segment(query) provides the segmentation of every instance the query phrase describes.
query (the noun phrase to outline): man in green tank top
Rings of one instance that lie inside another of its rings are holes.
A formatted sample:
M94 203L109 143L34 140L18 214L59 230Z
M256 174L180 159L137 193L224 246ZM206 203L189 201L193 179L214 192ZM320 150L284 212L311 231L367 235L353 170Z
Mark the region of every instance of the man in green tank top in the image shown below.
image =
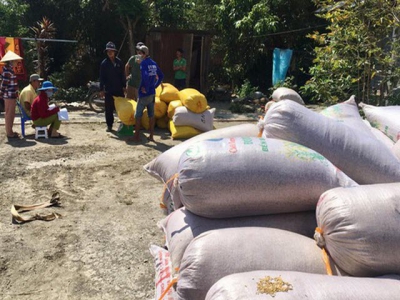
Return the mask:
M136 55L131 56L125 66L125 74L127 78L127 93L126 97L129 99L132 99L136 101L138 100L138 90L141 80L140 64L142 60L141 56L138 53L140 47L145 45L143 44L145 43L139 42L136 46Z
M175 81L174 86L179 90L185 89L186 87L186 59L183 58L183 51L181 48L177 49L176 54L177 58L173 61L173 69L175 73L174 77Z

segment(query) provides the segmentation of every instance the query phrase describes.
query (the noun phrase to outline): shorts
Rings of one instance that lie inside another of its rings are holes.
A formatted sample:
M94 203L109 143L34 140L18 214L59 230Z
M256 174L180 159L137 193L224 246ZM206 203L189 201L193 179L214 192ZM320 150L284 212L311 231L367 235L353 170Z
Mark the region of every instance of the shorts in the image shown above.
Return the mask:
M140 98L138 100L135 114L135 118L140 118L143 116L143 112L146 107L147 109L148 117L150 118L154 117L155 96L155 95L154 94L152 95Z

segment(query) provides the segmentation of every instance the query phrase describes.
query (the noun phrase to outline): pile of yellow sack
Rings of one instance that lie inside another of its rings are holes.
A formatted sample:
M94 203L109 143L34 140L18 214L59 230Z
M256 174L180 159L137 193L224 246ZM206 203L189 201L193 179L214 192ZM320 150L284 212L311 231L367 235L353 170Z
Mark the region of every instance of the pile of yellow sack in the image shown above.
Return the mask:
M169 128L172 139L186 139L195 136L199 134L213 129L213 121L215 112L215 108L211 109L208 105L205 96L195 89L189 88L180 91L174 86L168 83L164 83L156 89L155 106L155 112L156 126L160 128ZM135 120L134 116L136 108L136 101L121 97L114 97L115 101L115 107L119 118L124 125L135 125ZM142 127L149 130L149 117L145 108L141 122Z

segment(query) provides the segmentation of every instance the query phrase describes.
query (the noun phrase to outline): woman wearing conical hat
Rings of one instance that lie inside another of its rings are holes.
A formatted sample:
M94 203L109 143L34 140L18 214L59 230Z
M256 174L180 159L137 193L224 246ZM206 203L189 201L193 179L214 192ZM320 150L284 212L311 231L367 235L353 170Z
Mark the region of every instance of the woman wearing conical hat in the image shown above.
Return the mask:
M13 52L9 50L3 57L0 62L5 64L1 75L2 77L2 81L0 87L0 97L4 99L5 113L5 125L6 133L8 138L19 138L19 134L13 131L13 127L15 116L16 101L18 94L18 85L17 81L16 76L13 69L12 62L18 60L22 60L22 58Z

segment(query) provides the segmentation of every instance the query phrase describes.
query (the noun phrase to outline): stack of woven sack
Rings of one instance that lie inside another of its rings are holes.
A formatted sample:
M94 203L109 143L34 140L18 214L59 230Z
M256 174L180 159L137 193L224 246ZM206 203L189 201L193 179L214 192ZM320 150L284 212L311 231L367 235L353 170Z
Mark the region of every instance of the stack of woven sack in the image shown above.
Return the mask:
M225 299L264 299L266 293L278 299L395 299L400 290L400 272L400 256L398 252L400 241L398 212L400 208L400 163L389 146L380 140L354 109L357 105L353 99L320 113L309 110L297 100L280 98L267 112L262 123L234 126L201 134L170 149L146 165L145 170L162 181L166 190L163 200L170 214L158 223L166 238L166 249L152 245L151 252L156 260L156 299ZM263 137L257 137L261 125Z
M185 139L190 138L199 134L213 129L213 122L215 109L209 109L205 96L195 89L189 88L179 91L176 87L168 83L164 83L157 88L156 92L155 111L156 125L161 128L169 128L173 139Z
M169 128L173 139L187 139L214 129L213 123L215 111L215 108L210 108L204 95L195 89L189 88L180 91L170 83L164 83L156 89L154 114L157 127L165 129ZM122 97L114 97L114 101L117 113L119 118L122 123L129 126L135 124L135 120L134 116L137 104L136 101ZM141 122L141 126L148 131L150 125L150 121L147 112L145 108Z

